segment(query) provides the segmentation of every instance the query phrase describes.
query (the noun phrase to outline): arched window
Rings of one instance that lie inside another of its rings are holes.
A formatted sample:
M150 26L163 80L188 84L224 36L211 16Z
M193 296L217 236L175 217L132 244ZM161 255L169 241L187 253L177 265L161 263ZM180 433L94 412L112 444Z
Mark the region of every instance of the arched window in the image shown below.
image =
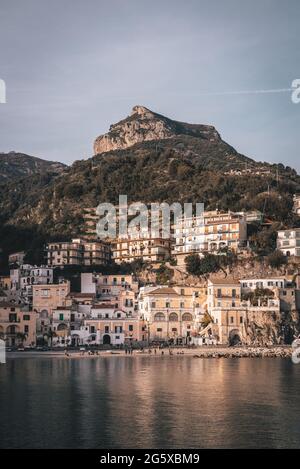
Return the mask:
M165 319L165 315L163 313L159 312L160 313L156 313L154 317L154 320L157 321L164 321Z
M171 313L169 316L169 321L172 322L176 322L178 321L178 317L177 313Z
M189 313L184 313L182 316L182 321L185 321L192 322L193 319L191 314Z

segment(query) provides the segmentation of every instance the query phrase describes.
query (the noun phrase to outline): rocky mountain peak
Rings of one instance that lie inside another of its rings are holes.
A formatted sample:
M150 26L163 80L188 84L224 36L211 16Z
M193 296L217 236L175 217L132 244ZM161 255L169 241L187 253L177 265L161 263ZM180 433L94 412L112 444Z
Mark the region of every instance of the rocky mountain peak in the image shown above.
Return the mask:
M191 124L175 121L152 111L145 107L140 105L135 105L132 110L131 115L117 123L110 126L109 132L96 138L94 145L94 154L99 154L110 151L124 149L134 145L134 144L152 140L163 140L177 137L180 135L188 135L194 137L211 141L221 141L220 135L213 126L198 124Z

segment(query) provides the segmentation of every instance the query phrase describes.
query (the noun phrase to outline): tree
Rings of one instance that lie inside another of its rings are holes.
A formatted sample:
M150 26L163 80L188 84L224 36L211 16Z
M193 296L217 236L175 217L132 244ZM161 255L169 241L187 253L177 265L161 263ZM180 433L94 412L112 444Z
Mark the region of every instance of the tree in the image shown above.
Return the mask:
M205 253L201 259L198 254L192 254L186 257L185 261L186 265L186 269L189 274L198 276L205 275L209 273L213 273L218 271L221 267L220 257L216 255L208 253Z
M268 264L273 268L279 268L282 266L287 264L287 259L285 255L279 250L275 250L274 252L268 255L267 260Z

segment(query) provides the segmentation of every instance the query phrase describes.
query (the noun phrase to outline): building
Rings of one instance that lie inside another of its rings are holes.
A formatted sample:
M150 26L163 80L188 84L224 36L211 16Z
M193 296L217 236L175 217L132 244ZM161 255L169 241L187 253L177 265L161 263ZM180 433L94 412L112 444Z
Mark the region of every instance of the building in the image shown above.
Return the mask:
M70 242L64 242L48 243L46 248L47 254L47 265L50 266L82 266L105 265L109 262L110 256L110 247L108 243L100 240L85 240L80 238L78 239L74 239Z
M245 327L246 313L246 303L242 305L241 294L241 286L238 280L227 278L225 279L212 279L208 281L208 313L212 320L214 327L214 332L217 336L218 342L222 344L232 344L236 342L241 342L246 333Z
M19 251L21 252L16 252L9 255L8 260L8 262L10 266L15 265L20 265L24 264L25 252L23 251Z
M165 341L175 344L186 344L190 343L192 335L197 332L196 325L196 312L200 307L199 291L203 293L204 288L200 287L197 292L192 293L189 288L187 292L185 288L177 287L155 286L157 287L146 287L141 288L139 296L139 313L147 323L148 337L148 341Z
M245 246L247 239L247 223L245 214L241 213L211 211L213 212L203 212L202 216L187 218L182 218L176 222L174 229L175 242L172 253L176 258L179 265L183 265L185 257L192 253L215 252L225 248L236 251L241 247Z
M147 339L147 335L146 328L143 321L136 315L131 315L122 310L116 309L112 306L100 304L95 304L92 308L90 317L85 319L83 326L79 331L77 330L72 331L72 339L79 344L84 344L88 343L92 344L113 345L118 345L131 344L141 342L145 342Z
M240 280L242 291L242 295L246 296L250 292L255 292L257 289L268 291L273 295L273 298L279 299L280 303L280 312L286 313L300 310L300 292L295 281L292 279L287 279L285 275L281 277L272 277L256 279L244 279Z
M71 335L72 331L79 330L83 322L85 315L69 306L60 306L53 310L51 319L52 343L55 346L62 346L71 345L72 339Z
M242 286L240 282L234 279L226 278L224 279L212 279L208 281L208 312L212 319L214 332L220 344L229 345L234 345L239 343L248 344L253 343L253 329L257 329L256 345L262 345L271 344L274 339L272 335L272 326L275 320L279 321L281 316L280 307L280 300L277 293L244 299L242 293ZM260 335L263 328L266 332L265 336ZM268 323L270 327L267 327Z
M112 241L112 259L119 264L123 262L132 262L139 259L145 262L159 263L170 258L171 252L171 239L159 237L130 236L129 234L127 238L119 238Z
M282 288L287 287L289 283L285 277L268 277L266 278L259 278L241 279L240 281L242 292L245 293L256 290L257 289L267 289L271 290L275 288Z
M277 243L277 247L284 255L289 256L300 256L300 228L292 228L294 229L282 230L278 231Z
M33 285L33 297L32 304L33 308L37 313L41 313L45 317L49 317L55 309L56 310L59 306L67 306L71 301L69 296L70 290L70 284L69 280L59 284L45 285Z
M139 287L138 283L132 275L109 275L90 273L81 273L81 290L82 294L93 294L103 303L114 305L114 308L120 309L132 315L137 309L137 299Z
M5 302L0 302L0 338L3 339L8 347L23 346L34 346L36 343L36 314L25 307L20 305L15 305Z

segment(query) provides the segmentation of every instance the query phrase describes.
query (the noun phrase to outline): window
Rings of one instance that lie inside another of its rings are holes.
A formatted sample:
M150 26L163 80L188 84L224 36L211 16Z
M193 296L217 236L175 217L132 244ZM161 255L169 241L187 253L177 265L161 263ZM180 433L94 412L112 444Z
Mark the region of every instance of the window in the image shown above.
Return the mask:
M189 313L184 313L182 316L182 321L187 321L191 322L193 319L191 314Z
M129 325L129 327L128 328L131 333L133 330L133 325Z
M30 321L30 315L23 315L23 320L26 321Z
M222 297L222 291L223 290L219 289L217 291L217 297L220 298Z
M26 325L24 327L24 333L27 334L29 333L29 327L30 326Z
M233 289L232 292L232 298L236 298L236 289Z
M166 302L166 308L170 308L170 302Z
M61 313L59 315L59 320L62 321L64 320L64 315L65 314Z
M234 318L232 315L230 318L230 323L233 324L234 322Z
M157 328L157 332L162 332L162 328Z
M109 326L105 326L105 333L109 333Z
M169 321L172 322L176 322L178 321L178 317L177 313L171 313L169 316Z
M154 316L154 321L164 321L165 319L165 315L162 313L156 313Z
M244 317L240 316L240 324L244 323L243 322L243 318Z

